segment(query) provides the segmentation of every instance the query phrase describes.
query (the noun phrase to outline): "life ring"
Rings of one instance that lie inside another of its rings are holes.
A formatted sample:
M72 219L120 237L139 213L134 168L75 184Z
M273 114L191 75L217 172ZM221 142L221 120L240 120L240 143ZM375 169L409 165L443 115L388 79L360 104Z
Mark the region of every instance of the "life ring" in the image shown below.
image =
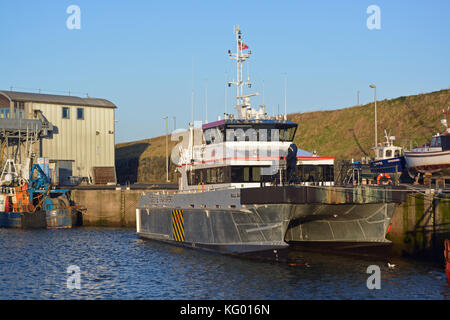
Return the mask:
M29 203L30 204L26 205L26 208L28 212L35 212L35 208L36 209L33 204Z
M390 176L386 173L380 173L377 178L377 184L381 184L385 185L392 184L392 181ZM383 178L383 182L382 180Z

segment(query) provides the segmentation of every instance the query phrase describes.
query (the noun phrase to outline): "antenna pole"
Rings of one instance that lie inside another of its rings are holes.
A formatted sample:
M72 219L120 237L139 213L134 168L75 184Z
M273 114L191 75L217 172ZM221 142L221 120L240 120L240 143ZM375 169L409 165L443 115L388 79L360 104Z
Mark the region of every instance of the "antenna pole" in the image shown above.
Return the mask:
M191 121L193 124L194 120L194 57L192 57L192 84L191 101Z
M264 92L264 80L262 80L262 101L264 106L265 104L265 100L264 97L265 99Z
M191 121L193 124L194 120L194 90L192 90L191 97Z
M228 97L228 93L227 89L228 85L228 77L226 72L225 75L226 80L225 91L225 117L227 113L227 107L228 101L227 103Z
M445 125L446 127L445 134L448 134L449 130L448 131L449 127L448 120L448 115L450 107L449 106L445 112L443 109L443 113L445 113L445 117L446 117L445 121L446 121Z
M240 35L239 24L236 29L236 35L237 57L236 55L237 63L237 105L241 104L240 103L240 98L239 98L241 95L240 89L242 80L241 79L241 72L240 74L241 67L241 63L240 59L241 53L240 51L239 40Z
M166 182L170 182L169 177L169 170L168 153L168 116L166 116L162 118L165 120L166 130Z
M376 89L376 85L372 84L368 86L374 89L374 103L375 125L375 147L377 147L377 106Z
M208 122L208 87L207 80L206 78L205 93L205 101L206 115L205 120L207 124Z
M286 94L287 88L287 75L285 72L285 84L284 97L285 109L284 120L287 120L287 92Z

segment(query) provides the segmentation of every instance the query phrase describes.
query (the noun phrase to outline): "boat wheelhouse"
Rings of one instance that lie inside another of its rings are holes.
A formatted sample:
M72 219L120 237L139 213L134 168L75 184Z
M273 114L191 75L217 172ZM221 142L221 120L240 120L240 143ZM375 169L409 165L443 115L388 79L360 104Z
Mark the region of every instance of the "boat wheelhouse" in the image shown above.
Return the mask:
M202 144L196 145L190 142L191 147L183 150L180 164L177 168L181 175L180 180L180 191L198 189L201 185L203 190L215 188L238 187L258 187L262 185L272 185L279 181L279 175L284 173L284 166L280 164L283 160L290 145L293 141L297 127L296 123L286 120L258 119L249 120L237 119L226 119L202 125L202 130L196 133L202 135Z
M393 136L389 136L385 129L385 137L386 141L381 145L377 146L373 148L375 154L375 158L370 163L370 169L372 173L377 173L381 174L390 173L392 174L395 173L399 175L402 173L405 167L405 160L403 154L403 148L394 145L393 142L396 138Z

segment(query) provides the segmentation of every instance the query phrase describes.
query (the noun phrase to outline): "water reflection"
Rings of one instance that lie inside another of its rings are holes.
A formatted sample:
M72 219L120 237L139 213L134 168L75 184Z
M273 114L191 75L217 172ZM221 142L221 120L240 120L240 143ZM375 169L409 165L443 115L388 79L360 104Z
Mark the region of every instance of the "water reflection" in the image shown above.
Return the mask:
M360 258L308 252L295 252L291 254L289 263L272 263L241 259L212 253L176 247L161 243L139 239L133 230L85 228L66 230L33 230L29 231L0 229L0 299L449 299L450 293L443 270L423 263L402 259L389 261L397 266L392 269L387 266L387 261L382 259ZM381 290L368 290L366 284L368 276L367 267L373 264L379 266L381 271ZM71 265L78 265L81 271L81 290L67 289L67 267Z

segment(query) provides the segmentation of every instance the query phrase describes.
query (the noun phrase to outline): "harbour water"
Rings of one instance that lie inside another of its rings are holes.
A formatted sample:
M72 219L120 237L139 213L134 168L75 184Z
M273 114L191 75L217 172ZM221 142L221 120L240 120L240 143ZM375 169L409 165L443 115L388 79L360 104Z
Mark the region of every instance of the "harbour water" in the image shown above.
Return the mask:
M450 288L445 277L443 267L401 258L390 261L396 268L389 268L385 259L342 256L305 252L295 252L294 259L290 264L255 261L177 247L161 243L139 239L133 229L76 228L63 230L26 230L0 229L0 299L193 299L352 299L450 299ZM367 285L369 265L378 265L381 271L381 289L368 290ZM69 289L67 280L73 275L66 272L69 266L77 266L79 270L80 288Z

